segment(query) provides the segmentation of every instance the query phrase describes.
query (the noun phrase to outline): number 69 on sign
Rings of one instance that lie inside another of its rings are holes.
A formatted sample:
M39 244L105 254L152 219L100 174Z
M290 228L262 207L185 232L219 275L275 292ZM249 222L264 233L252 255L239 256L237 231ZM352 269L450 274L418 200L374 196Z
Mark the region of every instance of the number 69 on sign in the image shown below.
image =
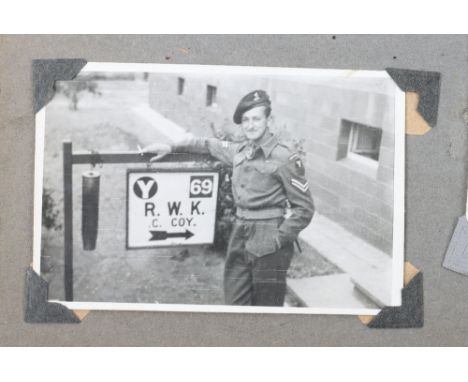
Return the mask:
M190 181L190 197L192 198L197 197L195 198L206 197L212 197L213 189L213 176L191 176Z

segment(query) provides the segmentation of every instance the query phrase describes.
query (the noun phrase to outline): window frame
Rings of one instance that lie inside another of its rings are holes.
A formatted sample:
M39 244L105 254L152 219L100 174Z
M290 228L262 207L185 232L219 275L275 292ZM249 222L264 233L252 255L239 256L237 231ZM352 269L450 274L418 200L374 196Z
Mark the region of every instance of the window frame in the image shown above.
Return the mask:
M380 130L381 134L382 133L381 129L374 127L362 124L355 122L350 121L350 128L347 149L347 153L346 158L353 160L373 169L377 169L379 165L379 159L373 159L357 153L353 152L352 149L356 140L358 139L359 129L361 126ZM378 147L379 156L380 158L380 146L381 140L380 138L379 149Z
M348 152L353 153L351 154L357 155L370 160L378 162L380 159L373 159L361 154L357 153L353 150L357 144L359 138L359 134L362 134L364 129L375 130L380 133L379 142L379 146L377 150L378 157L380 157L380 147L382 136L382 129L358 123L352 122L350 128L350 133L348 145Z
M375 160L365 156L352 152L351 149L355 133L353 132L361 126L379 129L384 133L382 129L377 127L366 125L367 124L345 119L341 119L341 124L339 136L337 144L338 144L336 156L336 160L344 166L347 167L372 178L376 178L380 164L379 160ZM379 159L380 157L380 151L381 143L380 141L379 152Z

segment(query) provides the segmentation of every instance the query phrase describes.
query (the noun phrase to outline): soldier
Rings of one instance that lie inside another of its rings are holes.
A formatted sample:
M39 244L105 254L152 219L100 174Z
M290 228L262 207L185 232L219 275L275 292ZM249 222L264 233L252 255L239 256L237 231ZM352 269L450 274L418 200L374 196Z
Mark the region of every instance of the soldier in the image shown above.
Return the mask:
M314 211L314 207L303 165L300 157L277 139L269 130L271 118L271 103L266 91L256 90L241 98L233 117L235 123L240 125L247 140L242 143L234 143L213 138L189 138L172 146L157 144L146 147L143 152L159 154L151 160L156 160L170 152L185 152L208 153L233 168L232 189L236 210L236 219L228 247L224 275L225 303L232 305L283 306L286 289L286 275L294 250L293 244L299 234L311 221ZM286 208L288 201L291 211L290 217L285 217Z

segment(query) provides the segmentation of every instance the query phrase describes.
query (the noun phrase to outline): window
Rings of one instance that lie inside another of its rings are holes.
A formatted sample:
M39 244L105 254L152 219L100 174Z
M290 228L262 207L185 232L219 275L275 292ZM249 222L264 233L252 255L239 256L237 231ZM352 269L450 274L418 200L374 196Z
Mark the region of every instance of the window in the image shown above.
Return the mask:
M178 77L178 84L177 93L178 95L182 95L184 91L185 81L185 79L181 77Z
M338 143L337 160L343 159L347 157L358 159L370 163L377 163L379 158L382 133L382 129L358 123L345 120L342 120L342 124Z
M216 87L211 85L207 85L206 102L206 106L214 106L216 103L216 95L217 89Z
M353 123L351 129L350 133L349 148L349 152L377 161L378 161L379 157L381 139L382 135L382 130L377 128L371 127L364 125Z

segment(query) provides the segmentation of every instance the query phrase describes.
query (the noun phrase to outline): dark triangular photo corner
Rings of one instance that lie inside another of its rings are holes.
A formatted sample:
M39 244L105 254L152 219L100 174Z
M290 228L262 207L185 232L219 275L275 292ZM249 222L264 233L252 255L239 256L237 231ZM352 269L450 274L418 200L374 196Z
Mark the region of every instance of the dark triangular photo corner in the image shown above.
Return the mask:
M59 303L52 303L48 302L48 283L44 280L30 267L26 270L26 299L24 321L28 323L79 323L81 322L74 312Z
M81 70L85 66L87 62L85 59L80 59L38 59L32 61L32 72L34 93L33 102L34 113L36 113L52 99L54 95L54 85L56 80L72 80Z
M408 284L402 291L402 303L401 307L384 307L381 311L367 326L370 328L422 328L424 323L423 300L423 275L420 271Z
M422 71L394 68L386 68L385 70L401 90L405 92L415 92L419 94L420 100L418 106L418 111L424 119L431 127L435 127L437 123L439 98L440 94L440 82L441 76L439 72Z

